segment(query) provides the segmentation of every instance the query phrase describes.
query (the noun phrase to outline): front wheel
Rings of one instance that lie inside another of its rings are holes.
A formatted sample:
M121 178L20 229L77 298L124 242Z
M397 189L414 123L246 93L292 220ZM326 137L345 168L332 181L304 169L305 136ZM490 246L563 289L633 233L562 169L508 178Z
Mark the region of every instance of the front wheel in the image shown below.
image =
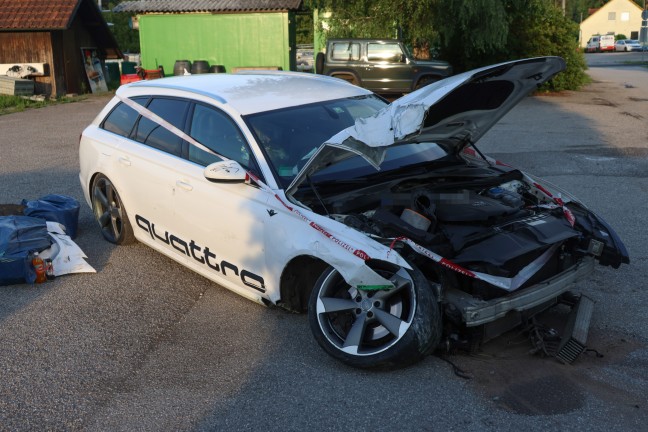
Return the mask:
M331 268L324 272L317 282L310 296L308 312L311 330L319 345L331 356L353 367L369 369L393 369L413 364L435 349L441 338L441 317L438 302L430 285L419 270L410 271L396 266L386 265L374 270L394 284L394 288L387 290L362 290L349 286L335 269Z

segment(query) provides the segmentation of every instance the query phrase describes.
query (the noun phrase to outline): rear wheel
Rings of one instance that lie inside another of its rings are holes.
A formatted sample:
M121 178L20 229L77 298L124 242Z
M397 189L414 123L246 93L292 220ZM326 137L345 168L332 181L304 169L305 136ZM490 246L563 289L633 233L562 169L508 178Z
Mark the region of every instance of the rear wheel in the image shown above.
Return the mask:
M316 55L315 62L315 70L316 74L322 74L325 58L325 54L320 52L319 51Z
M313 290L309 302L309 321L313 335L322 348L331 356L351 366L369 369L392 369L412 364L431 352L438 345L441 335L441 317L438 303L433 291L426 279L418 270L409 270L389 265L375 270L394 284L394 288L389 290L365 291L349 286L335 269L330 268L320 277Z
M95 217L101 228L103 237L109 242L120 245L132 243L135 239L125 208L113 184L108 178L100 173L94 180L92 186L92 206Z

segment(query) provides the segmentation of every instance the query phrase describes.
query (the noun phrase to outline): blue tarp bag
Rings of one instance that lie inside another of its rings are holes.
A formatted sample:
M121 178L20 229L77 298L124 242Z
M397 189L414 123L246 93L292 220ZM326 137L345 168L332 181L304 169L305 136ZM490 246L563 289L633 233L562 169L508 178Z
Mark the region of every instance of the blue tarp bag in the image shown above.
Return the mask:
M55 194L51 194L32 201L23 200L21 205L25 206L24 213L25 215L44 219L48 221L58 222L65 226L66 234L73 239L77 236L78 218L80 206L79 202L75 199L68 196Z
M52 240L48 233L45 220L26 216L1 216L0 221L0 285L7 285L17 283L34 283L36 275L31 265L30 254L33 250L40 252L51 246Z

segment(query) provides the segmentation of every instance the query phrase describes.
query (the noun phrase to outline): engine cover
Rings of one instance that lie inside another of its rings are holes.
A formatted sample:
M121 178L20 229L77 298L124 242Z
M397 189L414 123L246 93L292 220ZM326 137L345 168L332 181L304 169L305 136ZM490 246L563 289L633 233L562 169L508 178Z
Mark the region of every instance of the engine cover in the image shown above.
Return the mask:
M500 217L507 216L517 213L519 209L508 206L495 199L479 195L473 191L466 190L449 193L442 193L435 196L436 212L436 216L439 221L446 222L477 222L494 221Z

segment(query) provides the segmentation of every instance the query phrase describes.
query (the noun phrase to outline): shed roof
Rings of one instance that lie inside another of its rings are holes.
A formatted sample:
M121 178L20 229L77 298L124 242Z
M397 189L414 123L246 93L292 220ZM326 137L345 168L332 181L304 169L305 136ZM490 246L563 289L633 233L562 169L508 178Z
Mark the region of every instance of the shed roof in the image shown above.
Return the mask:
M63 30L69 27L82 0L0 0L0 30Z
M105 51L108 58L120 58L122 54L99 9L95 0L0 0L0 32L48 31L69 30L72 26L75 18L92 33L100 49Z
M112 11L117 12L145 13L150 12L174 12L178 13L197 12L272 12L292 10L296 10L300 8L302 0L137 0L124 2L116 6Z

